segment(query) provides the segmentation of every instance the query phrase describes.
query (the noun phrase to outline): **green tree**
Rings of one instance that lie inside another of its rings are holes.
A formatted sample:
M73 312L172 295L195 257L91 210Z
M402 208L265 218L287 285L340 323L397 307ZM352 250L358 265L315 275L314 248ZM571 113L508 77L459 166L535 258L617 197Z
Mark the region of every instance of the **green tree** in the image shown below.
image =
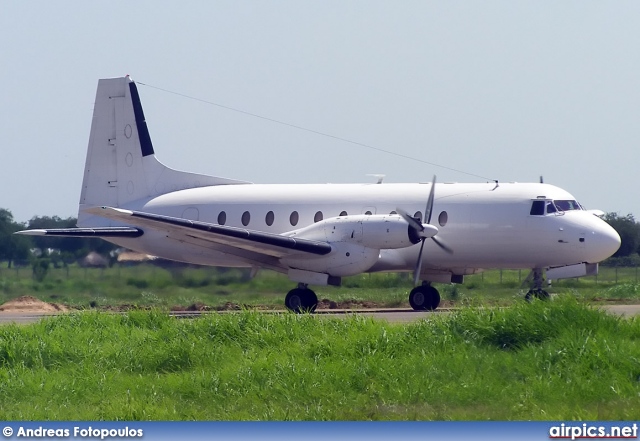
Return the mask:
M14 235L13 233L22 229L25 229L25 225L14 221L12 213L6 209L0 209L0 260L8 261L8 267L11 267L13 262L17 260L25 260L29 258L29 249L33 246L30 237Z
M44 256L39 258L35 258L32 263L33 278L38 282L42 282L45 278L48 273L50 264L50 260Z

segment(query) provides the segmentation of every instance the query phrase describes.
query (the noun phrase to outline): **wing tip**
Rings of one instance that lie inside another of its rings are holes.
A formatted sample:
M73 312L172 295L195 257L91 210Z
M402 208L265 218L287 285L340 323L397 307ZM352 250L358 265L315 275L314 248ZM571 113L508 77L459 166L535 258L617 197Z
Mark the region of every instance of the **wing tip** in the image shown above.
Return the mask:
M39 236L43 236L47 234L47 230L43 229L35 229L31 230L23 230L13 233L18 235Z

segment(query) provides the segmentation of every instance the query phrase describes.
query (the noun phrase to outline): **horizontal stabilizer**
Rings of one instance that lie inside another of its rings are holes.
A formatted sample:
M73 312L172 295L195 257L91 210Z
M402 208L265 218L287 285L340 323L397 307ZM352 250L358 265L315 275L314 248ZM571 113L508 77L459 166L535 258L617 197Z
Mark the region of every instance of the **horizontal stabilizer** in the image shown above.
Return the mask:
M142 235L143 231L137 228L129 227L102 227L100 228L78 228L56 229L38 229L18 231L14 234L37 236L51 236L74 237L102 237L106 238L123 237L138 237Z

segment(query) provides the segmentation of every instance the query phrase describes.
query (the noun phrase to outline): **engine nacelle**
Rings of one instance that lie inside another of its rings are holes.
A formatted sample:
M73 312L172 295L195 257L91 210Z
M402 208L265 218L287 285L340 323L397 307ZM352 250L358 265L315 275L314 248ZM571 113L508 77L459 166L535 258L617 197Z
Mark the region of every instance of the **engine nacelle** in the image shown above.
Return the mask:
M323 273L338 277L349 276L359 274L366 271L372 267L378 260L380 251L377 249L368 248L358 244L343 242L331 243L332 248L331 252L325 256L301 255L284 258L280 260L290 268L299 269L319 273Z
M345 242L357 244L374 249L394 249L408 247L420 242L420 238L415 230L399 215L355 215L331 218L292 232L288 234L292 237L299 237L327 242L331 244L338 242Z
M289 233L288 236L328 242L332 247L332 252L324 256L301 255L282 259L283 263L289 267L341 277L358 274L367 271L377 262L381 249L392 249L408 247L418 243L420 239L414 229L401 217L397 215L356 215L328 219Z

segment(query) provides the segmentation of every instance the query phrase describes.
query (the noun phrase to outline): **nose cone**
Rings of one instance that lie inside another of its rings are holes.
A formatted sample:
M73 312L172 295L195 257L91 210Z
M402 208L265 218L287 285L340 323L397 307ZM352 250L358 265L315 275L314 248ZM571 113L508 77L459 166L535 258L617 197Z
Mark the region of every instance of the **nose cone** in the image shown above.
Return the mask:
M616 230L604 221L600 219L597 219L598 221L595 225L590 235L587 235L587 239L589 252L589 263L597 263L613 255L619 248L621 244L621 239Z

